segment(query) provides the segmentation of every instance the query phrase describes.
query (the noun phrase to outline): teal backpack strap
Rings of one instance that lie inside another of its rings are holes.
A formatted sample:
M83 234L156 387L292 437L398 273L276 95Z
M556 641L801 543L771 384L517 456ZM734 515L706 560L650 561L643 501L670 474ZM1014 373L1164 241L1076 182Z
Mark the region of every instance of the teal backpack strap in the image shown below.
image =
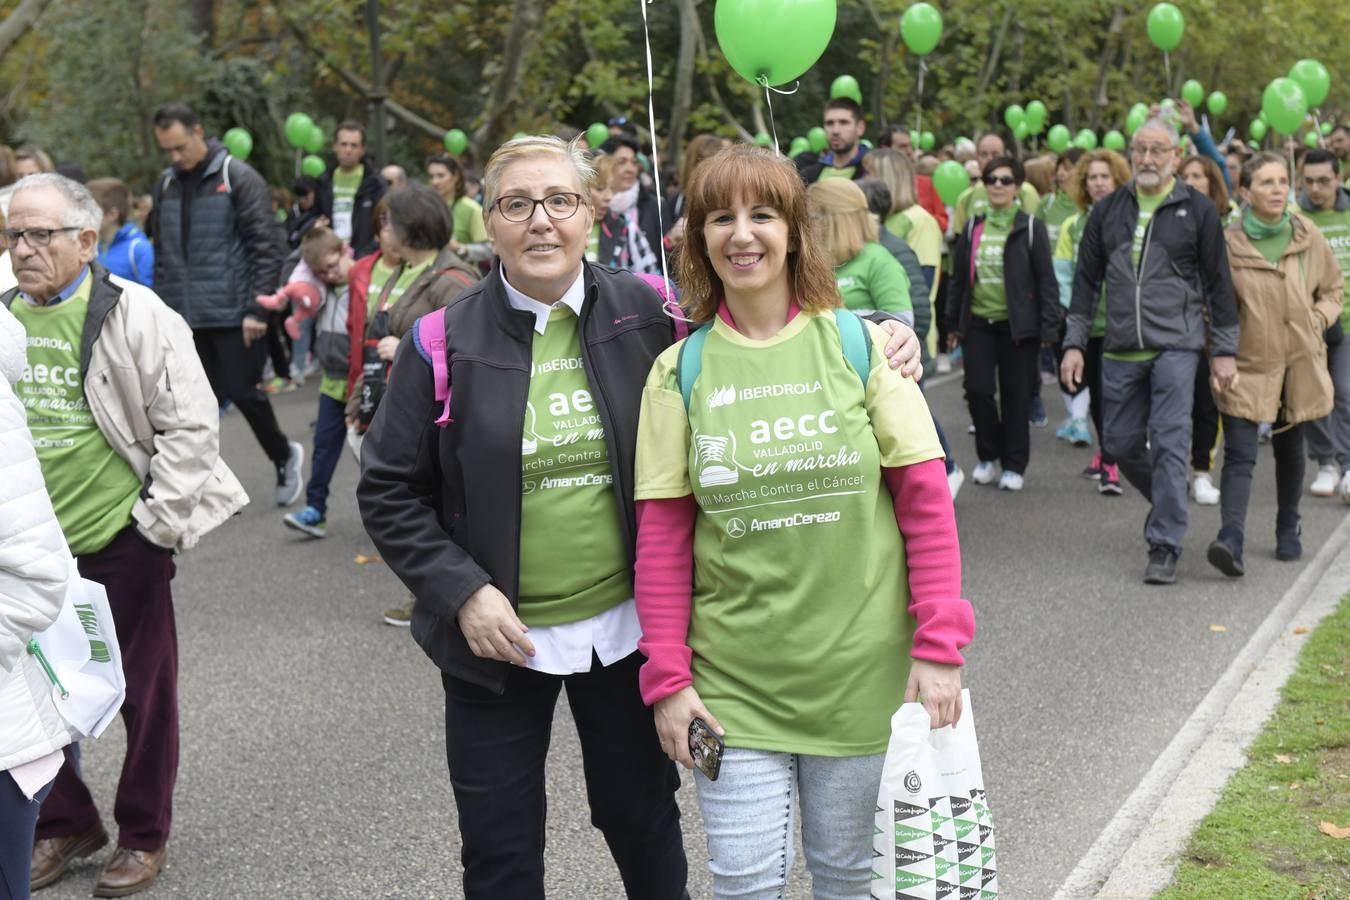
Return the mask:
M842 307L837 307L834 311L844 356L860 379L865 392L870 374L871 364L872 342L864 320L854 313Z
M686 410L689 409L693 385L700 374L703 348L711 325L704 325L690 332L681 347L677 358L676 377Z

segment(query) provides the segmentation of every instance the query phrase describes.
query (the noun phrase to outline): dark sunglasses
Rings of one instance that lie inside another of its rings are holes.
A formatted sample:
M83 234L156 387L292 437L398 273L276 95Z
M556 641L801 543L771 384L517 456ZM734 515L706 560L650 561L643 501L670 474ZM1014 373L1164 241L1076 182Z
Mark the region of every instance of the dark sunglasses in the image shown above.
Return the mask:
M1008 186L1012 186L1016 184L1016 180L1013 176L1007 175L1000 176L996 175L990 175L983 178L984 184L990 186L997 185Z

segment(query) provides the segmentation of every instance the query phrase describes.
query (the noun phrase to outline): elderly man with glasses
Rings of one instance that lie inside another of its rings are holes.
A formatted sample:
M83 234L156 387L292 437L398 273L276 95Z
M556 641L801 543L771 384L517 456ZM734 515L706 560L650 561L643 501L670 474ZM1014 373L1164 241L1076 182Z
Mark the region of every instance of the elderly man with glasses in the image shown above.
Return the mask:
M1153 118L1136 130L1130 152L1135 178L1093 206L1081 241L1061 366L1061 379L1070 391L1081 385L1086 347L1097 302L1105 302L1107 320L1103 369L1104 445L1118 460L1123 475L1153 504L1144 531L1150 550L1144 583L1169 585L1176 581L1176 566L1187 524L1187 482L1194 376L1206 349L1210 357L1211 385L1219 394L1237 381L1238 317L1221 223L1213 202L1174 176L1180 158L1177 130L1165 119Z
M177 646L170 582L175 572L173 552L189 548L248 501L219 454L217 405L185 322L149 288L112 276L94 260L103 210L84 186L57 174L36 174L24 180L13 195L8 226L0 234L13 257L18 286L0 297L27 331L27 365L15 391L25 403L39 461L58 520L83 576L105 585L123 654L127 693L122 709L128 747L113 812L119 827L117 846L97 878L94 896L124 896L150 886L164 864L178 759ZM39 816L32 860L32 888L41 888L59 879L74 859L92 854L109 841L94 802L68 752Z

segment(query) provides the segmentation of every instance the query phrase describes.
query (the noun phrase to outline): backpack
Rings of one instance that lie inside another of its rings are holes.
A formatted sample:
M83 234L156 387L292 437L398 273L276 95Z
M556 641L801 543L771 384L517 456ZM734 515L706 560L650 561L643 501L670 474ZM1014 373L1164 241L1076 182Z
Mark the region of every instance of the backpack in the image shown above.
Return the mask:
M845 358L861 381L865 392L870 372L872 344L863 319L846 308L839 307L833 310ZM702 351L711 323L701 326L692 332L681 347L677 360L676 377L686 410L689 409L693 386L701 371Z

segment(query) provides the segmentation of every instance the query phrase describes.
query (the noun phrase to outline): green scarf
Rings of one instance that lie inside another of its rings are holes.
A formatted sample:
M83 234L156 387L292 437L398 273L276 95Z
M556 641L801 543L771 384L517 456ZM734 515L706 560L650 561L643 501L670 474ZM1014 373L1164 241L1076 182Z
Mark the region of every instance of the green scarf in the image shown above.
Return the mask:
M999 228L1006 230L1011 226L1018 210L1017 205L1013 205L1002 211L990 207L986 214L986 220L990 223Z
M1250 207L1244 213L1242 225L1244 231L1253 242L1272 239L1290 230L1291 215L1290 210L1286 207L1280 220L1274 224L1268 224L1258 218Z

